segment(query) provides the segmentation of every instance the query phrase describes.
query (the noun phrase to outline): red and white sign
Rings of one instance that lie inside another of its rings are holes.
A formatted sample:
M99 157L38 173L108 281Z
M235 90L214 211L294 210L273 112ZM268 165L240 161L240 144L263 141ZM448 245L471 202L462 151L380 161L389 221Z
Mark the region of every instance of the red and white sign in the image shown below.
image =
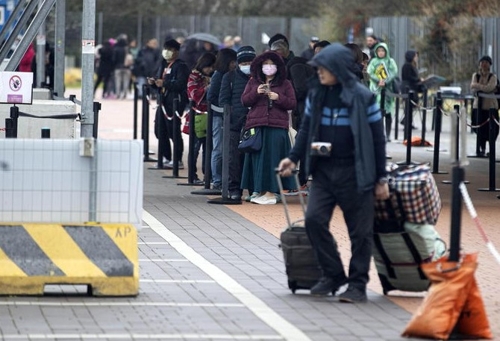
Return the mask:
M19 104L32 104L33 92L33 73L27 72L0 72L0 103Z

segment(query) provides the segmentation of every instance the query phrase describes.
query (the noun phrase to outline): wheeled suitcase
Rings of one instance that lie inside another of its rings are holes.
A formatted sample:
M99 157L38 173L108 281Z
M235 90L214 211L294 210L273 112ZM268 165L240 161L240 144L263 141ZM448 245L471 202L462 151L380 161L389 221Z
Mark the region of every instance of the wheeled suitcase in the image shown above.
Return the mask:
M279 173L277 171L277 181L279 186L287 222L287 226L282 232L280 236L280 246L283 252L285 267L288 280L288 286L294 294L299 289L309 289L318 281L322 274L321 270L314 251L308 238L304 224L304 218L297 221L292 222L290 216L286 197L287 193L284 192L283 187ZM298 195L303 213L305 215L306 206L304 196ZM293 172L298 189L299 185L297 172Z
M374 226L374 244L373 253L374 261L383 290L384 295L393 290L418 292L427 290L430 283L421 268L421 264L430 262L439 258L446 252L446 245L435 229L434 225L411 223L402 219L397 219L390 199L387 199L386 206L390 219L384 220L375 219ZM397 193L390 193L396 196L396 200L401 206L401 199Z

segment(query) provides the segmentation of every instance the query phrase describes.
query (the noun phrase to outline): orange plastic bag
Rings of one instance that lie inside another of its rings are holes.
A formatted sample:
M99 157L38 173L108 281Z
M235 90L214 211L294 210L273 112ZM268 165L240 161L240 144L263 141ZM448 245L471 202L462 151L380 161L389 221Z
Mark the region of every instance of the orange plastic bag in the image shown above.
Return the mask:
M421 265L422 269L431 282L431 286L422 304L413 316L402 335L408 337L418 337L447 340L456 325L460 334L482 338L490 339L492 336L480 294L474 278L474 273L477 267L477 253L462 256L461 262L448 262L448 256L443 257L436 261Z
M418 136L413 136L411 139L411 145L414 146L432 146L432 144L426 140L423 140L422 142L422 138ZM406 138L403 142L404 145L407 145L407 141Z

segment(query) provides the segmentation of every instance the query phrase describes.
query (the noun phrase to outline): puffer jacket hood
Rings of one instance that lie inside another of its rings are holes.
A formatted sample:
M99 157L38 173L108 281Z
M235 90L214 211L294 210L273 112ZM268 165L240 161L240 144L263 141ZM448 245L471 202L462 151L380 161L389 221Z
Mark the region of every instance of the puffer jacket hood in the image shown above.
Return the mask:
M405 61L409 63L411 63L412 62L414 58L417 53L416 51L412 50L408 50L405 54Z
M269 59L272 60L277 67L277 72L275 77L272 82L274 84L279 86L283 83L287 76L286 66L283 59L280 55L275 52L271 51L266 51L258 56L254 59L251 65L251 76L255 79L262 83L265 83L265 76L262 72L262 66L263 62Z

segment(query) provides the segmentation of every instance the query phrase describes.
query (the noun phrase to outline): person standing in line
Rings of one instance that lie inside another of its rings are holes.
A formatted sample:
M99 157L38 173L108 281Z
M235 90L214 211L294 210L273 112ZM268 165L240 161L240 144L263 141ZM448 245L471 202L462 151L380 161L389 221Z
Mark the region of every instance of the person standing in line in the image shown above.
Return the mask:
M222 108L226 105L231 105L230 126L230 132L228 160L222 160L228 163L229 167L228 192L230 200L240 201L242 196L241 185L242 168L244 161L244 155L238 150L238 146L242 129L244 127L249 108L242 104L241 97L250 78L250 70L251 64L256 55L255 49L251 46L242 46L237 52L237 68L228 72L223 76L219 98L219 104Z
M301 57L307 59L307 60L311 60L314 55L314 45L319 42L319 38L315 36L312 36L308 44L308 48L304 50L301 54Z
M211 168L213 189L222 190L222 144L223 108L219 103L219 97L223 76L228 72L232 70L236 67L236 57L237 53L231 48L224 48L218 51L214 67L215 71L211 79L211 84L207 96L210 106L209 110L212 110L212 137L213 145L211 157Z
M495 110L494 119L498 121L499 120L498 109L499 108L497 99L482 98L482 104L480 109L479 106L479 101L477 96L475 96L473 106L473 113L476 117L476 124L482 125L478 128L477 135L479 149L478 156L482 157L486 155L485 153L486 143L489 142L489 136L490 132L489 128L489 124L482 124L489 119L489 109L493 108L498 110ZM479 70L473 74L470 87L472 92L476 94L479 92L494 94L497 88L497 75L491 72L492 60L490 56L483 56L479 61ZM494 139L496 142L499 130L498 126L495 122L493 132Z
M159 90L159 105L156 112L154 128L161 152L158 157L164 157L165 168L173 168L173 161L170 140L172 140L177 157L179 169L184 169L182 159L184 148L181 132L180 125L174 125L174 100L178 100L177 112L181 115L188 103L186 91L189 74L189 70L185 62L179 58L179 53L180 45L175 39L168 39L163 43L162 58L160 66L157 71L155 78L148 78L148 83ZM175 128L177 137L174 141L174 130Z
M267 51L255 58L251 65L251 71L252 77L247 84L241 98L242 104L250 108L244 129L258 128L261 132L262 142L262 148L258 151L251 153L246 153L243 170L242 181L242 189L253 189L250 201L257 204L275 204L281 200L275 173L275 168L281 159L289 153L291 144L288 132L289 126L289 111L296 107L295 92L291 83L287 78L286 67L282 57L274 51ZM290 179L284 179L283 184L284 188L288 190L296 189Z
M324 275L311 289L311 295L322 295L335 294L339 287L347 283L347 290L338 296L340 301L354 303L367 301L366 286L368 282L373 239L374 197L383 201L389 197L385 164L385 142L382 115L374 96L358 79L352 71L354 59L350 50L338 42L326 47L316 55L311 62L317 69L318 77L311 86L306 105L305 117L296 139L296 143L289 155L280 162L279 171L282 176L290 176L301 156L306 155L308 173L313 175L314 180L311 185L305 220L306 230ZM342 209L351 242L351 256L348 275L346 276L335 239L329 230L331 217L337 205Z
M199 120L198 123L194 122L190 122L190 125L194 123L196 134L195 138L194 155L193 160L195 160L194 164L189 166L194 168L195 179L194 180L195 183L203 183L204 181L198 178L197 173L196 161L198 158L200 148L202 148L202 171L205 175L205 167L206 137L206 120L208 112L208 106L207 95L211 82L211 78L214 72L214 68L216 57L212 52L204 52L199 58L194 68L191 72L188 78L187 89L188 98L190 101L196 116L201 115L205 115L205 121ZM204 132L202 127L197 127L197 124L202 124L199 122L204 122Z
M383 107L381 101L381 90L384 88L392 91L393 80L398 76L398 68L396 62L391 58L387 44L383 43L379 43L375 48L375 57L371 59L368 65L367 72L370 77L369 89L376 95L377 101L382 108L385 109L385 123L386 138L389 140L395 108L395 98L393 97L385 96Z
M419 77L418 66L418 52L413 50L408 50L405 54L405 62L402 68L401 78L402 82L402 92L407 93L411 90L417 94L425 91L425 87L422 83L423 79ZM406 117L404 117L400 123L405 126ZM415 129L416 127L412 125L412 129Z
M307 64L308 60L302 57L297 57L290 51L287 38L275 40L271 45L271 50L279 54L286 61L287 79L290 80L294 89L297 105L291 112L291 126L297 131L299 130L303 115L308 88L308 81L311 77L315 77L315 71L313 67ZM300 167L298 176L300 186L296 194L307 195L308 189L308 178L304 171L304 167ZM301 160L301 164L304 164L304 160ZM278 33L275 37L280 36Z
M378 43L381 42L375 35L371 35L367 36L365 41L368 54L369 54L370 58L371 59L375 57L375 48Z
M138 96L142 98L142 91L143 85L147 82L147 78L154 77L158 69L159 65L161 61L161 53L158 49L158 40L154 38L147 41L146 45L138 52L134 62L133 72L136 78L137 85L138 89Z

